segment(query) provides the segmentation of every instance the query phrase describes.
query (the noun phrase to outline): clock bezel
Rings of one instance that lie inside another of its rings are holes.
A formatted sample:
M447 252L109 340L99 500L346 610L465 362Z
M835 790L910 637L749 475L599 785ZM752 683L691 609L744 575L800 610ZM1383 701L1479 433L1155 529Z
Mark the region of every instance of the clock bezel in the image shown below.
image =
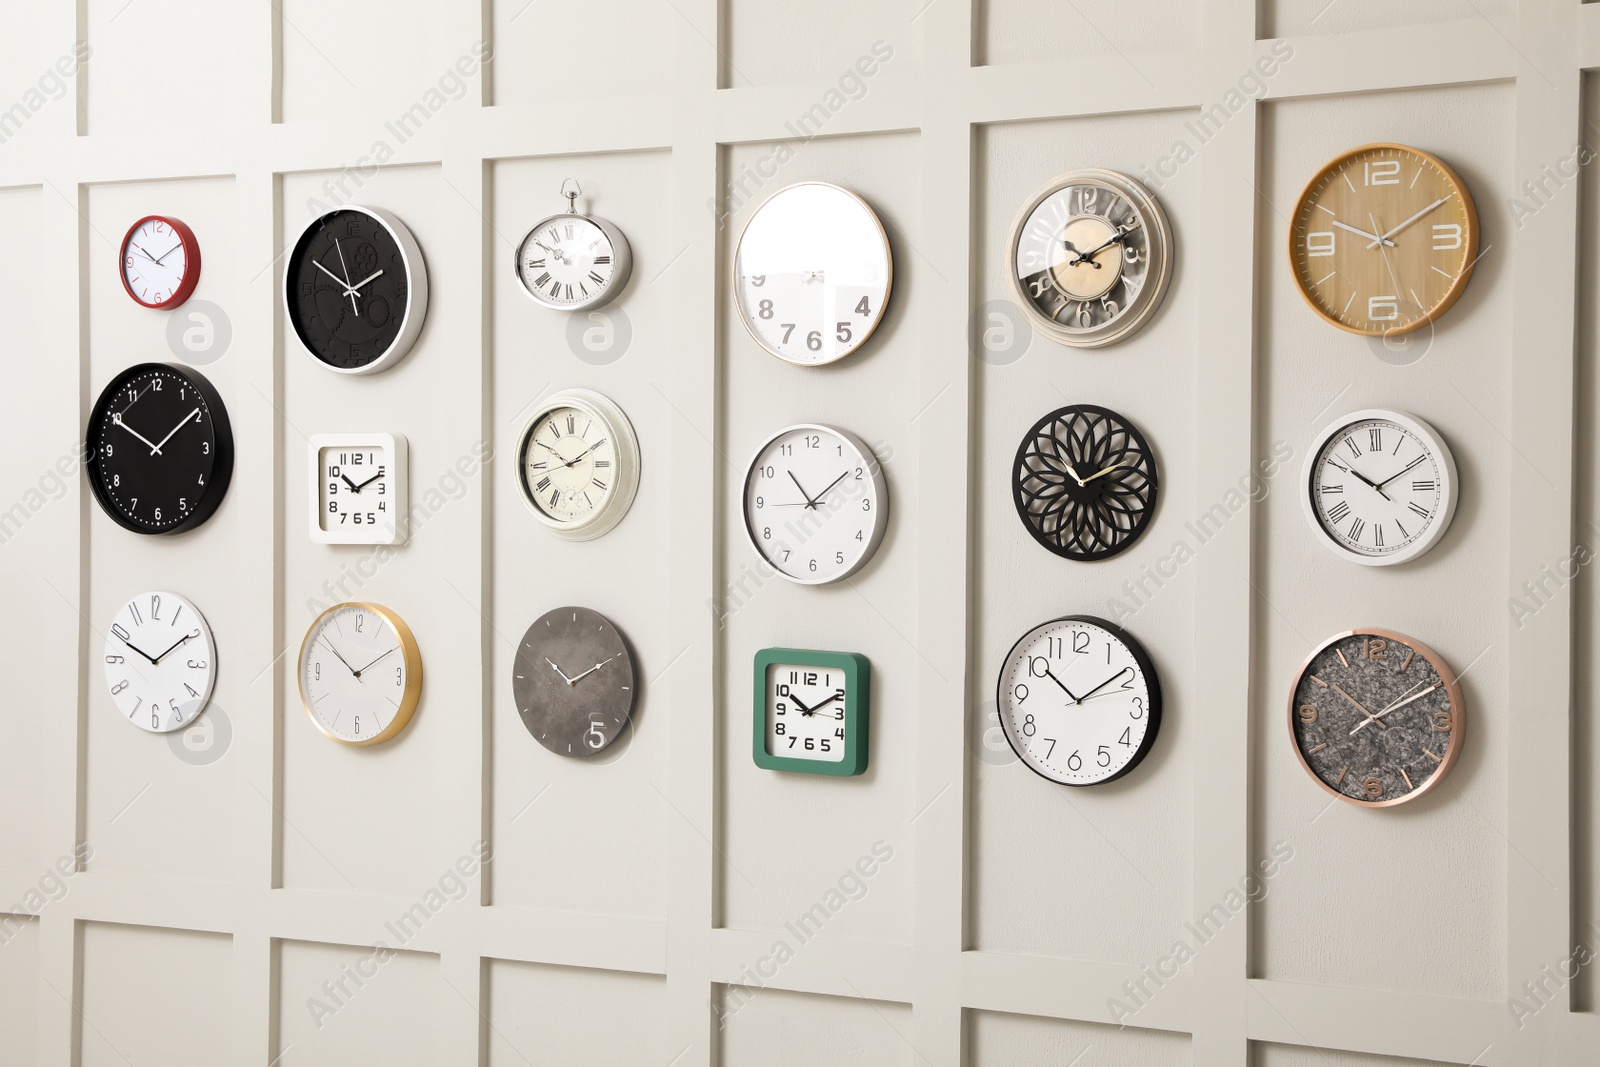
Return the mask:
M309 518L311 540L315 543L353 545L405 545L409 539L408 442L403 435L383 433L324 433L311 435L308 439L309 500L311 507ZM322 492L323 483L321 453L325 448L340 448L384 450L389 457L392 485L390 535L385 538L368 537L363 531L372 527L348 527L355 536L342 536L339 527L325 529L320 520L327 502Z
M349 376L369 375L390 369L400 363L410 352L421 333L426 317L429 295L427 268L420 246L405 223L386 209L347 203L322 213L309 221L297 234L285 262L282 289L283 305L290 333L308 357L317 365L333 373ZM292 281L298 252L310 233L328 217L345 212L354 212L366 215L387 231L399 250L405 267L407 290L406 313L393 342L379 356L359 367L335 367L322 360L305 341L296 320Z
M374 602L353 601L334 604L320 613L307 629L296 659L297 690L306 713L320 734L346 747L365 747L383 743L398 735L410 724L419 703L422 684L422 664L419 647L412 631L398 614ZM379 616L392 628L397 636L406 671L402 696L393 718L383 731L363 739L349 740L332 733L315 714L304 687L306 654L312 642L333 614L352 608L362 609Z
M1322 642L1307 655L1295 674L1288 698L1286 720L1291 746L1301 767L1320 788L1341 800L1362 809L1393 807L1417 799L1434 788L1445 779L1459 757L1465 730L1466 706L1457 676L1444 659L1428 645L1395 631L1372 627L1358 627L1337 633ZM1330 786L1316 774L1302 751L1295 734L1296 699L1311 664L1324 650L1342 640L1357 636L1370 636L1401 643L1426 658L1442 681L1450 704L1452 721L1449 747L1434 774L1420 785L1402 796L1375 801L1366 801L1349 796Z
M640 481L641 449L631 421L619 406L602 394L589 389L567 389L551 394L538 403L525 421L518 435L514 454L517 485L524 505L547 530L563 539L580 542L596 539L616 528L625 518L635 499ZM615 444L617 463L615 481L605 503L587 516L573 522L564 522L549 515L541 508L527 479L526 451L540 421L560 407L573 407L600 421Z
M169 310L180 306L190 298L198 284L201 268L200 247L193 231L186 223L170 216L151 214L141 218L129 227L119 247L118 275L125 292L141 308L156 310ZM133 237L140 227L151 221L158 221L170 227L178 237L184 249L185 259L185 272L182 280L167 300L155 303L146 302L134 293L127 278L125 261L128 257L127 249Z
M572 312L592 310L606 305L621 297L631 276L632 261L631 246L620 228L605 218L576 212L561 212L541 218L531 227L516 247L513 260L513 274L521 290L539 306L555 311ZM553 303L540 295L523 278L521 266L524 249L542 227L567 219L579 219L596 225L611 243L612 275L605 287L586 301L572 304Z
M755 764L763 769L839 777L859 776L867 770L870 715L870 663L867 657L858 653L772 647L759 650L754 657L754 681L752 754ZM838 761L807 760L770 754L765 746L768 718L766 674L774 665L794 665L840 670L845 676L845 755Z

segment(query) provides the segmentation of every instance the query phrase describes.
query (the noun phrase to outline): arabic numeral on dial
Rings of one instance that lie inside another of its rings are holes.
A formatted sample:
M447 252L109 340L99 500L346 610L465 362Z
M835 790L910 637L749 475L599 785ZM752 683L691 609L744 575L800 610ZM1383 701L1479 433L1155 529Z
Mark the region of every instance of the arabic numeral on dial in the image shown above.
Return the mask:
M1432 226L1433 238L1433 251L1460 249L1462 245L1462 227L1458 224L1436 224Z
M1136 720L1140 719L1144 716L1145 710L1143 698L1136 696L1131 699L1134 706L1134 710L1130 712L1130 717Z
M1398 318L1400 309L1397 298L1393 296L1373 296L1368 299L1368 319L1372 321L1392 321Z
M769 299L764 299L759 302L758 307L758 316L763 319L771 319L773 316L773 301Z
M1110 765L1111 761L1111 755L1108 746L1102 745L1098 747L1097 761L1100 767L1106 767Z
M806 344L808 349L812 351L817 351L821 349L822 341L820 331L812 331L807 335Z
M1083 761L1077 750L1074 750L1067 759L1067 763L1068 769L1075 772L1081 769Z
M865 317L870 317L871 314L869 301L868 297L863 296L858 302L854 310L856 314Z
M1305 241L1305 246L1308 256L1313 258L1333 256L1336 250L1336 235L1331 231L1318 231L1307 234Z
M838 322L836 325L836 337L839 342L843 344L848 344L852 339L852 333L850 323L846 322Z
M1036 733L1037 727L1033 715L1029 714L1025 716L1021 729L1024 736L1031 737Z

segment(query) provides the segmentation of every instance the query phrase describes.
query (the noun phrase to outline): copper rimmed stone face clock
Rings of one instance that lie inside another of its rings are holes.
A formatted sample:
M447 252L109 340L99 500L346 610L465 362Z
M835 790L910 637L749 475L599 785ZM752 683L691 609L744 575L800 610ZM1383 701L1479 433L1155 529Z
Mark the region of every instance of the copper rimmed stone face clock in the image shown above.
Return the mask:
M403 221L386 210L351 205L335 209L312 221L299 236L286 261L284 297L288 321L307 353L326 368L340 374L369 374L388 369L405 357L421 332L428 305L427 271L420 248Z
M199 280L201 264L199 245L193 231L179 219L151 214L131 225L121 246L121 281L129 297L142 306L155 309L168 309L178 307L191 296Z
M519 486L525 504L543 526L556 535L574 541L590 540L605 534L623 520L635 497L640 477L640 449L630 421L622 410L605 396L589 390L575 389L558 392L539 403L523 426L517 445Z
M818 424L799 424L779 431L759 448L747 469L743 497L744 528L754 549L777 573L798 584L815 585L846 579L866 564L881 543L887 524L889 498L886 480L877 458L866 443L846 430Z
M769 353L792 364L812 366L834 362L856 352L881 323L892 290L893 264L887 234L873 209L861 197L836 185L811 181L779 190L755 210L739 240L733 269L736 305L751 336Z
M217 675L213 637L205 618L193 604L178 594L162 591L136 594L119 609L106 634L103 652L106 683L115 706L131 723L149 732L162 733L182 729L199 717L209 702Z
M421 695L422 665L418 645L408 626L395 612L371 602L347 602L331 607L318 616L306 633L299 656L299 689L302 702L317 729L336 742L357 747L381 743L398 735L411 721Z
M569 204L567 213L549 216L536 223L518 246L515 271L527 295L542 306L556 310L577 311L603 306L621 294L631 274L631 249L621 229L606 219L580 214L575 203L582 190L574 180L568 179L561 189Z
M1453 169L1432 154L1400 144L1380 143L1358 147L1329 161L1312 177L1296 203L1289 231L1289 258L1295 283L1311 308L1326 321L1349 332L1370 336L1402 335L1433 321L1449 309L1465 290L1479 252L1478 216L1469 190Z
M1171 279L1172 231L1158 202L1141 184L1126 175L1103 169L1083 169L1058 176L1033 195L1013 224L1010 246L1011 283L1014 294L1037 328L1059 343L1076 347L1099 347L1123 340L1144 325L1162 301Z
M1155 458L1141 433L1127 419L1108 409L1091 405L1072 405L1052 411L1031 428L1019 446L1013 466L1013 499L1020 518L1036 542L1059 556L1083 562L1104 559L1126 550L1142 535L1155 509L1158 485Z
M564 757L586 757L606 749L621 735L632 714L637 692L634 662L625 638L605 616L584 607L568 606L547 612L528 627L513 662L513 696L525 727L547 750Z
M1330 637L1309 656L1296 679L1288 707L1290 734L1299 762L1324 790L1347 802L1366 807L1388 807L1416 799L1440 783L1460 756L1466 707L1455 675L1444 659L1423 643L1392 631L1362 627Z

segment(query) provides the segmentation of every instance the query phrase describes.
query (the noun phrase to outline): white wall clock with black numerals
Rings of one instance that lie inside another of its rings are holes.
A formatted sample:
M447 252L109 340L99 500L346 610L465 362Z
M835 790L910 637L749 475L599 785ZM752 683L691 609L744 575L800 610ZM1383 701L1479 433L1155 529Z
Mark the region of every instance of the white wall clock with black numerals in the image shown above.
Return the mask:
M867 770L870 702L870 664L865 656L855 653L777 648L760 649L754 660L753 760L764 769L837 776L856 776Z
M91 413L85 434L86 470L95 499L105 513L125 529L144 534L175 534L193 529L212 517L225 495L232 475L234 452L230 423L220 395L206 378L195 370L157 362L132 366L112 379L102 391Z
M836 185L809 181L782 189L763 202L752 215L738 241L733 272L735 302L745 325L756 342L770 354L796 365L813 366L834 362L856 352L881 324L892 290L893 262L887 232L866 200Z
M113 703L128 721L149 732L163 733L185 728L203 713L212 694L216 677L216 660L213 636L203 615L190 601L175 593L161 591L140 593L129 599L118 611L106 632L103 650L105 678Z
M120 278L128 296L141 306L154 309L172 309L184 303L192 294L199 280L201 265L200 250L194 232L179 219L156 215L140 218L131 226L122 243Z
M348 205L314 219L299 236L289 254L285 268L284 299L289 323L308 355L327 368L341 374L369 374L391 368L407 355L420 333L426 316L429 290L426 265L419 245L403 222L388 210Z
M1060 175L1034 194L1013 223L1009 259L1012 291L1036 327L1056 342L1076 347L1097 347L1123 340L1146 323L1161 303L1171 279L1172 231L1158 202L1138 181L1112 170L1083 169Z
M298 660L299 689L302 702L316 728L328 738L345 745L362 746L380 743L397 736L410 722L421 698L422 666L419 647L409 627L394 611L370 602L346 602L327 609L313 621L304 638Z
M1110 409L1089 405L1072 405L1051 412L1032 426L1018 447L1013 467L1013 501L1024 525L1039 544L1061 557L1081 561L1103 560L1127 549L1144 533L1156 507L1158 484L1156 459L1144 437L1130 421Z
M310 533L313 541L329 544L404 545L408 534L408 442L404 436L380 433L355 433L347 434L313 434L307 443L310 468Z
M636 496L640 474L640 447L629 418L608 398L591 390L573 389L555 393L539 403L522 427L516 448L518 483L524 503L542 525L558 536L575 541L591 540L608 532L622 521Z
M1036 626L1016 642L1003 663L998 682L997 704L1005 737L1024 764L1039 775L1062 785L1084 786L1104 784L1126 775L1151 751L1159 728L1162 706L1160 683L1148 654L1131 635L1105 620L1086 615L1071 615Z
M1415 559L1437 544L1451 524L1457 502L1457 473L1452 454L1441 436L1423 420L1394 411L1370 409L1351 413L1323 429L1307 453L1303 474L1302 501L1307 520L1331 551L1348 560L1371 566L1393 565Z
M889 499L887 481L875 455L865 441L843 429L819 424L798 424L779 431L759 448L747 468L743 496L743 515L747 535L757 554L786 579L801 584L815 585L842 580L864 567L879 546L887 528Z
M600 217L579 213L576 202L581 190L576 181L568 178L561 191L568 200L568 212L543 218L533 226L517 248L515 270L525 292L538 304L556 310L578 311L604 306L622 293L631 273L632 261L631 248L623 232L613 223Z
M1445 778L1459 757L1465 726L1465 703L1455 674L1441 656L1419 641L1385 629L1359 628L1329 637L1309 656L1296 677L1288 708L1291 739L1301 765L1326 792L1361 807L1389 807L1419 798Z
M513 662L513 697L525 727L546 749L558 755L579 758L594 755L613 744L630 721L637 694L635 664L625 637L604 615L584 607L568 606L550 610L528 627Z

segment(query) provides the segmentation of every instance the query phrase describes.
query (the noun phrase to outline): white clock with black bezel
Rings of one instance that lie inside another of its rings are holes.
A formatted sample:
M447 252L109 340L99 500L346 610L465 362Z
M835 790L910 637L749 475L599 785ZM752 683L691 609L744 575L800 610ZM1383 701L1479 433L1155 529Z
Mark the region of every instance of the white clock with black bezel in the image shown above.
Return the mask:
M114 705L131 723L149 732L164 733L182 729L199 717L209 702L216 678L215 651L211 632L201 612L185 598L169 591L137 593L119 609L105 636L103 652L105 677Z
M408 536L408 442L402 435L378 433L312 434L307 445L310 468L310 533L313 541L326 544L404 545Z
M1391 410L1370 409L1348 414L1323 430L1308 451L1303 474L1302 502L1308 520L1333 552L1354 562L1374 566L1398 564L1417 558L1438 543L1449 527L1457 504L1457 474L1452 454L1441 436L1423 420Z

